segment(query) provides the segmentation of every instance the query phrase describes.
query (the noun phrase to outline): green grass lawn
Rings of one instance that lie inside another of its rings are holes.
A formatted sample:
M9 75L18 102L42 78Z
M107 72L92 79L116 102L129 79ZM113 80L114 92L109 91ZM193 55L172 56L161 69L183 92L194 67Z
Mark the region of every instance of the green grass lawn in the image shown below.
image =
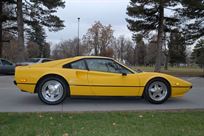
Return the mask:
M0 113L0 136L204 136L204 111L182 111L180 112L114 112L92 113Z
M204 70L200 68L196 67L169 67L169 69L168 70L164 70L164 68L161 69L161 72L164 73L176 76L204 76ZM133 67L133 69L142 69L140 70L151 72L149 71L154 71L154 67L139 66L137 67Z

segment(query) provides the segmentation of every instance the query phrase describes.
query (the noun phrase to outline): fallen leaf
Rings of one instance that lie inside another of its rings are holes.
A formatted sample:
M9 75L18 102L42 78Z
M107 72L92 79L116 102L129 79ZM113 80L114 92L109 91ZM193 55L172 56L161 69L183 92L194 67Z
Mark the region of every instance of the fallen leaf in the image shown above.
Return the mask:
M68 133L64 133L63 136L69 136L69 134Z

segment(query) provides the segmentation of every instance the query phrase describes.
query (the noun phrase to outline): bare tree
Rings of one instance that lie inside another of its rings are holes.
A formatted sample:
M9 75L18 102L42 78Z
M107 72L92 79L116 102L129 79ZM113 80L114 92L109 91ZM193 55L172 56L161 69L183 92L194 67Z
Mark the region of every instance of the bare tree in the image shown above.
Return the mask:
M76 50L73 49L76 49L78 42L78 38L73 38L75 39L71 39L64 41L60 42L59 44L55 45L55 47L52 52L52 57L56 59L67 58L76 56ZM87 46L85 44L81 43L80 42L81 47L80 45L81 50L80 48L80 54L85 55L87 54Z
M122 60L124 59L124 49L126 42L125 44L126 40L125 42L125 37L124 36L120 36L117 40L118 50L119 55L118 55L121 61Z
M106 56L106 52L108 48L108 46L110 46L113 39L113 31L111 25L106 26L101 24L100 21L96 21L94 25L92 25L92 27L88 29L88 31L83 37L83 42L90 46L90 49L94 49L94 55L97 55Z
M40 56L40 52L39 45L37 43L30 41L27 43L27 47L25 48L27 48L28 58L36 58Z
M6 42L3 44L2 53L2 57L10 60L14 62L15 62L19 61L17 60L18 52L18 45L17 38L8 33L3 33L3 39L8 39L9 41L10 42Z

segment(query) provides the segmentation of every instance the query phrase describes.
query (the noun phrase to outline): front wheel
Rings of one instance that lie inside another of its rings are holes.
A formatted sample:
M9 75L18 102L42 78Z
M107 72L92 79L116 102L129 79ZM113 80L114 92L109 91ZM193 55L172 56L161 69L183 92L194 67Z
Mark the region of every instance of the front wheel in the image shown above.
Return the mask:
M165 102L170 96L171 92L170 91L170 87L169 85L165 80L161 79L156 79L151 81L150 81L145 88L144 95L145 100L146 100L151 103L156 104L161 104Z
M47 104L51 105L55 105L61 103L66 98L68 90L68 88L64 80L61 79L57 77L49 77L44 79L39 83L38 88L38 95L41 101Z

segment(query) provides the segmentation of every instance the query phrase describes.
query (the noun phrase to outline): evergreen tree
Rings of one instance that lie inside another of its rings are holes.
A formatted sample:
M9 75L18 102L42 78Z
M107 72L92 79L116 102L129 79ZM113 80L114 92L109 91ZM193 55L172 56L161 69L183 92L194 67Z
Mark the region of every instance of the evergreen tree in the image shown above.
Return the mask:
M185 40L184 36L181 35L181 33L171 33L170 38L170 40L168 44L169 52L169 61L172 66L175 64L184 63L186 62L186 51Z
M169 0L130 0L130 4L127 8L127 13L129 17L132 17L130 19L126 19L128 23L128 29L132 31L133 31L133 37L135 37L139 32L148 38L150 38L149 32L152 31L157 31L157 55L156 60L155 71L160 71L161 66L162 46L164 42L164 32L173 31L174 31L175 27L175 24L179 22L179 19L175 17L170 17L164 14L164 10L166 9L170 9L175 13L173 14L178 15L177 9L173 9L172 7L176 7L175 6L180 4L180 0L173 0L175 1Z
M183 9L182 14L185 18L186 17L184 22L185 26L184 24L185 27L183 31L186 36L186 40L190 45L192 44L198 39L204 36L204 0L182 0L182 4L184 8Z
M40 26L46 27L51 31L57 31L63 29L64 25L62 20L57 16L54 14L56 13L58 8L64 8L65 4L66 3L62 0L1 0L0 5L0 55L1 57L2 39L2 31L5 30L13 33L13 31L18 33L18 43L19 47L18 49L19 55L18 59L23 61L24 57L24 35L24 30L28 30L30 29L38 22Z
M199 41L194 48L191 57L192 55L192 58L196 63L197 64L201 67L204 68L204 40L203 39Z
M137 59L137 64L140 65L144 65L145 63L146 49L146 45L144 43L142 35L137 35L136 40L136 45L137 43L136 48L136 56L138 57L133 59Z
M14 17L15 13L13 5L16 3L14 0L1 0L0 3L0 57L2 57L2 47L4 42L9 42L5 39L3 39L3 32L6 33L4 32L9 32L14 29L15 30L17 30L17 27L15 26L13 26L13 20L16 20L16 17Z
M157 47L155 39L152 39L148 45L147 48L147 55L145 57L145 61L146 65L153 66L155 63L156 58L157 54L157 48L155 47Z
M23 3L23 13L25 16L24 22L28 25L31 26L37 22L41 25L46 27L51 31L56 31L61 30L64 26L63 21L57 16L53 13L56 13L58 8L64 8L65 6L65 2L62 0L29 0L31 1L24 0Z
M44 48L46 44L46 36L45 31L41 25L36 21L36 22L32 24L32 29L30 29L27 31L28 35L28 40L36 43L39 47L38 47L40 52L38 57L45 57L44 53L43 53L45 48Z

